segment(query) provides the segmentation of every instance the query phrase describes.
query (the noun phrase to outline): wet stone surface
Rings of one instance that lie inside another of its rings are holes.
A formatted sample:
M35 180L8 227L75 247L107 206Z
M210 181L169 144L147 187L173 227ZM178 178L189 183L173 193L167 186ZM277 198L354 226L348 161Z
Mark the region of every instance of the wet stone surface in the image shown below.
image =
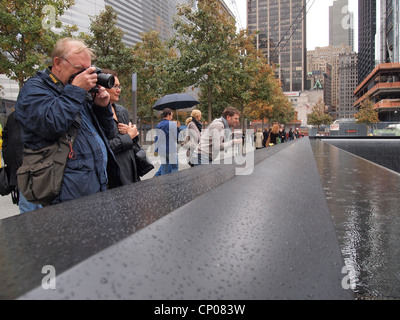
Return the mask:
M0 222L0 279L2 286L0 298L43 299L222 299L230 300L265 299L354 299L353 292L342 287L342 269L344 265L332 220L329 212L308 138L259 151L255 155L256 165L251 175L236 176L232 166L203 166L150 181L54 207L46 208L28 216L5 219ZM45 265L54 265L57 272L57 290L45 290L40 286L43 276L40 269Z
M400 291L400 175L395 172L339 149L340 145L339 140L334 143L330 141L312 140L311 143L330 211L334 221L345 264L355 270L356 280L355 295L361 299L400 299ZM356 139L351 143L357 143Z

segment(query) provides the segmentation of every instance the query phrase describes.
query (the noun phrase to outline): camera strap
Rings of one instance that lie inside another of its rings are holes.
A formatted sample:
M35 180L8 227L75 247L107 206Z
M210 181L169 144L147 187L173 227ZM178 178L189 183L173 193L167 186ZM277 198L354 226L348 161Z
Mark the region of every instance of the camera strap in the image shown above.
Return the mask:
M63 90L64 90L64 86L62 82L51 72L51 67L49 67L49 68L45 70L45 72L50 78L57 87L58 89Z

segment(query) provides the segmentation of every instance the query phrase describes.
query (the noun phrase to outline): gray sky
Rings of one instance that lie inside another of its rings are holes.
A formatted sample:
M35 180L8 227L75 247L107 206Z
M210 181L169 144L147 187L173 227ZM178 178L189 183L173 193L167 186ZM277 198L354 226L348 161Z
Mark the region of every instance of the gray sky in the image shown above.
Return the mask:
M309 9L307 19L307 50L313 50L316 46L323 47L329 45L329 8L332 4L334 0L307 0ZM246 27L247 15L247 0L235 0L243 27ZM358 0L349 0L349 9L355 13L355 17L357 16L358 8ZM232 8L232 0L224 0L229 7ZM356 31L355 38L356 50L357 48L357 33ZM357 30L357 25L355 25L355 30ZM355 18L355 23L357 23L357 19ZM309 7L313 4L311 8Z

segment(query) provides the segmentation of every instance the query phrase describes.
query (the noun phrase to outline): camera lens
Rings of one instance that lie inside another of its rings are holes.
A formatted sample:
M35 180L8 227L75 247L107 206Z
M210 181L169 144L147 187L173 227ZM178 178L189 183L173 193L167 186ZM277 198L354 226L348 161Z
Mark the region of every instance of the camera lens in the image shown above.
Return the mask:
M111 74L99 73L98 76L98 80L97 84L106 88L109 89L113 88L113 87L115 83L115 77L112 75Z

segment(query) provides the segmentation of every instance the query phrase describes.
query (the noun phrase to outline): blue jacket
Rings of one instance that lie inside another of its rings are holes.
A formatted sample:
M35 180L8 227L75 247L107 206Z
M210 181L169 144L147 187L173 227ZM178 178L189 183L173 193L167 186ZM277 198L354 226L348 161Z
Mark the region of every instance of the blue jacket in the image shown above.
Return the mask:
M164 119L156 126L156 129L161 130L165 133L163 134L157 135L155 139L155 148L156 148L155 152L158 152L160 155L175 154L177 153L177 146L178 138L180 130L175 122Z
M73 148L77 155L76 160L68 159L60 194L54 199L53 203L63 202L89 195L114 187L120 186L119 169L113 154L110 149L107 138L113 131L115 124L113 120L113 114L110 106L106 108L95 106L91 97L84 89L70 85L64 86L47 70L29 79L21 90L15 107L16 111L16 116L23 128L22 139L27 147L34 150L42 148L51 144L67 131L74 121L78 112L82 114L82 123Z

